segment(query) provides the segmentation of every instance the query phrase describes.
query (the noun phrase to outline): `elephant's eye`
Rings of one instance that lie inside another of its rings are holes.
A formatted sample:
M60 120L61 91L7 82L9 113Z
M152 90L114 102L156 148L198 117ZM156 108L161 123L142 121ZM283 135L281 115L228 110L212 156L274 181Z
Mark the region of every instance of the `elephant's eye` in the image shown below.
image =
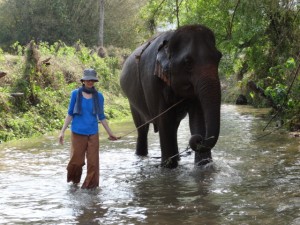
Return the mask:
M193 68L193 61L190 57L186 57L184 60L184 65L186 70L190 72Z

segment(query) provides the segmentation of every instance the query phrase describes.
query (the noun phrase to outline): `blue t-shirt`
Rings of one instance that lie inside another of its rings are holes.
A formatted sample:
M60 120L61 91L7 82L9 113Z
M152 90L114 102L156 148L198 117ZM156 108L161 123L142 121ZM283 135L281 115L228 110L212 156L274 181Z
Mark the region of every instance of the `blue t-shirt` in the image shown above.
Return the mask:
M92 135L98 133L98 120L103 120L105 119L104 108L104 98L102 94L103 93L98 92L99 104L101 111L98 115L94 114L93 113L93 98L86 99L83 95L82 98L82 107L81 114L74 114L73 112L76 101L77 93L78 93L78 89L72 91L68 110L68 114L73 117L71 124L71 131L77 134L86 135Z

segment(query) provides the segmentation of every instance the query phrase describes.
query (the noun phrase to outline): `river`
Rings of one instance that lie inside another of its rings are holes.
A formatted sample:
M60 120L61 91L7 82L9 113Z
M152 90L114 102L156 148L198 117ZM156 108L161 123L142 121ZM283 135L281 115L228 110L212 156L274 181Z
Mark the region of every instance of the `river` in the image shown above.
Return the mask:
M266 109L254 109L248 106L222 105L221 132L219 140L213 151L213 163L204 168L195 168L193 164L194 154L183 154L178 168L172 170L160 168L160 153L158 135L151 130L149 137L149 156L141 158L134 155L136 133L133 133L116 142L111 142L107 140L102 127L100 142L100 188L92 191L84 190L66 183L66 167L69 157L69 134L63 147L57 143L57 135L52 135L0 144L0 224L114 224L118 225L145 224L157 225L170 224L240 225L265 224L300 225L300 139L292 137L281 129L274 131L274 125L267 128L274 132L264 137L269 132L262 129L267 125ZM185 150L190 136L187 119L183 119L179 129L178 136L180 151ZM110 125L117 135L123 135L134 128L132 123L123 123Z

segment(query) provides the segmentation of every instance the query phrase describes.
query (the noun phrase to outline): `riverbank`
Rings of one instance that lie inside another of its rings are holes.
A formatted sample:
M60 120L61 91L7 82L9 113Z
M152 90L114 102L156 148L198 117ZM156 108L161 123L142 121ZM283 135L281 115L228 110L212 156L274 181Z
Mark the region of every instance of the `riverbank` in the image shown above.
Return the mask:
M3 75L1 78L0 89L0 142L4 142L22 138L38 136L61 129L66 114L70 96L72 90L81 86L80 80L84 68L92 67L97 71L100 81L96 84L96 88L103 93L105 100L105 112L109 122L124 120L130 117L130 113L128 101L122 94L119 85L119 76L123 61L127 51L113 48L108 49L105 57L98 56L97 52L87 48L79 43L75 46L67 46L63 43L59 42L52 45L45 43L37 44L32 42L26 46L14 45L11 53L5 53L0 50L0 69Z
M278 88L278 92L282 91L281 96L281 102L275 104L275 100L280 101L276 95L270 96L265 94L268 90L264 90L252 82L249 82L253 85L259 90L259 94L255 94L249 86L251 85L242 85L239 81L230 79L232 80L221 79L222 101L223 103L243 105L247 105L251 106L255 108L261 108L270 107L270 114L273 117L271 122L277 124L277 126L286 130L289 131L292 136L299 137L300 135L300 119L299 112L300 102L295 99L298 99L297 95L292 96L284 93L283 89Z

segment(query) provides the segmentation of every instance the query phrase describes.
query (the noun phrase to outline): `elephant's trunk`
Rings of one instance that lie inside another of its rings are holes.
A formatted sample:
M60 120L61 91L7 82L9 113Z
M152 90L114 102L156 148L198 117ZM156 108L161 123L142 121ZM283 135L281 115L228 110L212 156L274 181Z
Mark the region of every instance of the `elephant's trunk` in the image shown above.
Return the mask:
M218 139L220 130L220 104L219 95L220 97L219 91L215 95L217 96L207 97L201 101L202 108L204 116L206 132L204 139L204 146L208 147L210 149L214 147Z
M194 83L195 93L200 103L201 110L198 109L196 114L202 114L202 118L200 115L192 115L195 117L200 117L203 119L198 119L198 123L204 123L204 128L202 130L198 128L192 130L192 134L201 135L202 141L197 136L191 139L190 144L199 143L192 146L198 146L193 150L201 152L210 151L215 145L218 139L220 130L220 114L221 96L220 83L216 66L208 66L201 69L201 74L200 78L194 79ZM203 127L203 125L199 124L194 127ZM199 145L200 141L202 145Z

